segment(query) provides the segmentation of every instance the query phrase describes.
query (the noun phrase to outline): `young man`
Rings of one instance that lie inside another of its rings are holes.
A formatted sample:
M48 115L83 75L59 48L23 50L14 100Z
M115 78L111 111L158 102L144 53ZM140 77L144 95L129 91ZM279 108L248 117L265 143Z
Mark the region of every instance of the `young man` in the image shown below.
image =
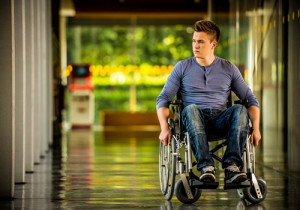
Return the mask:
M182 114L182 121L189 135L192 149L197 162L197 168L201 173L200 180L203 182L215 182L215 171L214 162L209 153L208 138L208 134L228 135L228 144L223 159L222 166L225 170L225 181L233 183L244 182L247 178L246 174L240 171L243 163L241 156L246 140L248 129L249 115L254 129L251 138L251 143L256 147L261 138L259 127L259 105L257 100L249 88L244 81L237 67L228 61L214 55L214 50L218 43L220 36L220 31L218 27L214 22L206 20L201 20L194 23L193 46L194 57L178 62L174 67L161 93L157 99L157 112L161 128L159 139L165 145L169 144L171 139L171 132L168 127L167 120L169 113L169 103L179 90L182 97L184 108ZM241 99L248 101L247 108L241 105L234 105L226 110L226 103L231 90Z

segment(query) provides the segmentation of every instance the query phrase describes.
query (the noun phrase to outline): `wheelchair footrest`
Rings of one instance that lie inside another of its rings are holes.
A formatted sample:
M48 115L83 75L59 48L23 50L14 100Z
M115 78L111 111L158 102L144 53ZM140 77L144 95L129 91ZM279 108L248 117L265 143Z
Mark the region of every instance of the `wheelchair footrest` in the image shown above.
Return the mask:
M206 183L199 181L201 180L196 179L192 179L191 186L192 187L203 189L215 189L219 186L219 182L210 183Z
M224 189L237 189L251 187L251 182L248 180L245 181L240 183L226 183L226 180L224 183Z

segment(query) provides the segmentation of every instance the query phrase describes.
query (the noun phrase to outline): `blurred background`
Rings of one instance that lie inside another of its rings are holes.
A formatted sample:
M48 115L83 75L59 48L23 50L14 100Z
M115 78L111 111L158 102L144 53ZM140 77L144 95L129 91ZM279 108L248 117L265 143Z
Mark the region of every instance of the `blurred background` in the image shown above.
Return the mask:
M158 177L158 137L160 129L155 110L156 100L174 65L178 62L193 56L192 47L193 25L197 20L206 19L214 21L221 28L221 37L214 54L230 61L238 67L244 79L256 96L260 105L262 139L256 153L259 175L264 177L269 185L269 196L274 199L265 201L264 206L271 208L297 206L299 191L296 187L299 182L300 172L299 151L300 139L299 60L300 1L294 0L98 0L3 0L0 4L0 10L3 33L0 33L0 59L2 67L0 71L0 87L1 93L0 114L1 118L0 167L3 176L0 180L0 198L16 198L15 202L3 203L2 207L31 207L36 209L62 207L72 208L81 205L100 204L104 207L117 208L122 205L129 208L139 206L158 207L164 198L160 193ZM217 190L204 198L207 205L217 205L215 199L219 200L223 205L236 208L238 197ZM117 203L110 203L112 198Z

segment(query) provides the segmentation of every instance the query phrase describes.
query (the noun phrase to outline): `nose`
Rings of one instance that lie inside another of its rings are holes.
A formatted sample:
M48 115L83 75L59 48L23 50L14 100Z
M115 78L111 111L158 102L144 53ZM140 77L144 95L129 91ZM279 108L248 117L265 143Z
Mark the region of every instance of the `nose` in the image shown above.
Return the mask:
M199 48L200 45L199 44L195 42L193 45L194 45L194 48Z

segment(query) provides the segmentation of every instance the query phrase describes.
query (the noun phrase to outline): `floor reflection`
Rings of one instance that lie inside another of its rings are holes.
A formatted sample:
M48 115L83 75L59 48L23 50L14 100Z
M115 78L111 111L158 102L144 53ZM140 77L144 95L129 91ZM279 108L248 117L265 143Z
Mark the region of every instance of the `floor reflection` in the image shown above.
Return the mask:
M36 165L34 174L26 174L26 185L16 185L15 190L16 199L12 201L0 201L0 209L108 209L195 209L239 209L296 209L299 205L299 188L300 180L299 176L286 173L281 170L274 170L277 165L264 165L264 162L257 162L256 175L264 177L268 186L268 194L266 200L259 205L251 205L240 200L235 190L223 191L224 172L217 163L218 170L216 176L221 185L215 190L204 190L199 200L192 205L185 205L179 202L175 196L170 203L161 195L158 174L158 131L143 132L139 131L107 131L73 130L66 133L61 150L54 150L41 160L41 165Z

